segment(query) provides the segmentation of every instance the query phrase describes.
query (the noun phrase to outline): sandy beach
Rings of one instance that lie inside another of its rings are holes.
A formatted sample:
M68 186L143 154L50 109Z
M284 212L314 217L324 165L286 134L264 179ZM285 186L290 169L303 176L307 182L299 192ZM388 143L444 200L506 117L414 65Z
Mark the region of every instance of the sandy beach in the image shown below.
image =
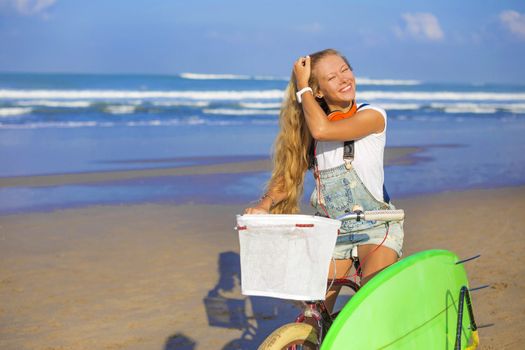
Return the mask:
M47 212L0 216L0 348L5 350L124 349L255 349L262 338L278 325L290 321L295 314L294 304L285 302L274 302L261 298L247 299L241 296L235 276L239 268L237 232L233 230L236 214L241 213L244 206L142 204L130 205L95 206ZM405 256L424 249L439 248L451 250L463 258L481 253L482 257L466 265L472 287L490 283L490 287L473 293L476 320L479 325L492 325L480 329L481 349L514 349L525 342L525 334L519 330L525 321L524 259L521 252L525 247L524 227L525 187L507 187L413 197L395 201L396 206L406 210ZM219 305L212 303L226 299L244 306L241 313L248 319L230 320L232 328L209 325L221 318Z

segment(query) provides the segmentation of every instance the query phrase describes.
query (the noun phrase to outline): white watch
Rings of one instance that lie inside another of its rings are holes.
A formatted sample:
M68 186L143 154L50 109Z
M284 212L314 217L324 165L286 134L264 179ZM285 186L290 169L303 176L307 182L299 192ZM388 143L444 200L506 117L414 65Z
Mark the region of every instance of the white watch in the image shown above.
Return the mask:
M303 94L308 91L312 93L313 96L313 92L312 88L308 87L306 87L296 92L296 94L298 103L302 103L302 94Z

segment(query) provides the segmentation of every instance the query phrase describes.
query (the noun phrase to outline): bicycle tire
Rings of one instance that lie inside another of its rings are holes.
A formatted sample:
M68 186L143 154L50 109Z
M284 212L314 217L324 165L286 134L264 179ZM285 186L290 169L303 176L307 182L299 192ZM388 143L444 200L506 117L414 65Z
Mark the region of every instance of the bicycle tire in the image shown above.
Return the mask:
M302 345L307 347L304 349L315 350L319 348L318 343L317 345L318 339L317 332L312 325L304 323L290 323L282 326L270 334L258 348L258 350L282 350L287 349L294 345Z

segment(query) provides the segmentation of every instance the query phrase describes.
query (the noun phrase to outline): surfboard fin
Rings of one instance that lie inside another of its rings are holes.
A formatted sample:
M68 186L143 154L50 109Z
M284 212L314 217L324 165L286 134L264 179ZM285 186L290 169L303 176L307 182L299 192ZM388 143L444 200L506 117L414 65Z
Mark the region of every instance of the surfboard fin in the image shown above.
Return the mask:
M496 325L494 323L490 323L488 324L477 325L477 327L478 329L483 328L488 328Z
M464 259L457 261L456 264L461 264L478 258L482 255L481 254L477 254L477 255Z
M490 287L490 285L488 284L486 285L482 285L477 287L469 288L469 292L475 291L483 289Z

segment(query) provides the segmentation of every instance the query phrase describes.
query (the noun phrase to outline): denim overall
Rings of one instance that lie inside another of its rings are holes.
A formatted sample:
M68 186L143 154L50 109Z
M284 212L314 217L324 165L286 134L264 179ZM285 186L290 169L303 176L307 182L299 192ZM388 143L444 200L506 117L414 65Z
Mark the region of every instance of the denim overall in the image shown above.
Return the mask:
M361 180L350 162L339 166L317 172L318 180L310 199L310 204L318 210L317 215L326 216L321 204L322 204L331 218L336 218L352 210L355 205L360 206L362 211L391 209L395 209L394 205L379 201L370 193ZM343 222L338 236L334 255L335 259L346 259L351 258L353 248L360 244L380 244L384 241L383 245L393 249L400 257L403 238L402 222L388 223L373 221L359 221L351 220ZM384 238L388 228L388 237Z

